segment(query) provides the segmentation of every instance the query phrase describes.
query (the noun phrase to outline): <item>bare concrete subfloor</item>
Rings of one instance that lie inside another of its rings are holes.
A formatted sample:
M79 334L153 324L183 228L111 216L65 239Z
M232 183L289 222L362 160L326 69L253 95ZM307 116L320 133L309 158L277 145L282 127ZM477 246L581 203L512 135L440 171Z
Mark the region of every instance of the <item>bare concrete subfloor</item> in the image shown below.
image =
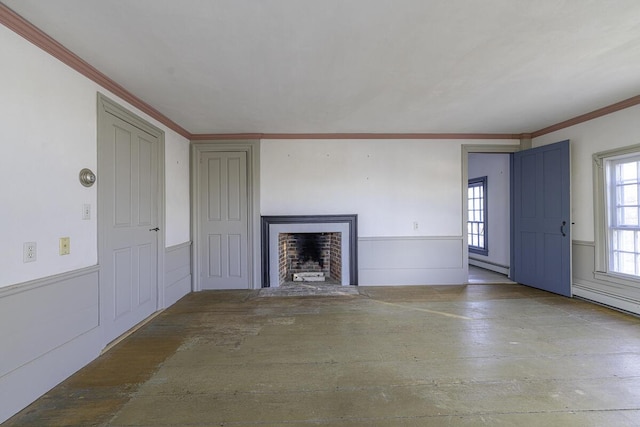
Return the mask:
M5 425L224 426L292 426L301 425L378 426L504 425L509 426L640 426L640 319L605 308L516 285L494 285L358 288L360 294L325 297L258 297L258 291L202 292L188 296L10 420Z

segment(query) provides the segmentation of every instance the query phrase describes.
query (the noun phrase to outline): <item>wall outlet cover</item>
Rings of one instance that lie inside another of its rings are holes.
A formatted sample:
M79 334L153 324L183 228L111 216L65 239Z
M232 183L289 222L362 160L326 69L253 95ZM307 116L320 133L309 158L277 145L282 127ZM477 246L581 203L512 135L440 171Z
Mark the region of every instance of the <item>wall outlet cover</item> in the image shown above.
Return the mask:
M23 262L25 263L29 262L33 262L37 260L37 247L36 242L25 242L23 245Z
M68 237L61 237L59 240L59 254L62 255L66 255L70 254L70 238Z

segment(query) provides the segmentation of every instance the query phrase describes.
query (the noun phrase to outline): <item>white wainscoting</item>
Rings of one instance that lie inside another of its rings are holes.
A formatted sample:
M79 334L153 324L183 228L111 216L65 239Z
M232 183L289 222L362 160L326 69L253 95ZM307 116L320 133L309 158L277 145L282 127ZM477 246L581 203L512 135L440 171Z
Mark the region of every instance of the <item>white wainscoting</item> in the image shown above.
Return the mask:
M574 240L572 244L573 274L573 282L572 291L573 295L616 308L634 313L640 315L640 286L629 284L610 282L596 278L594 273L595 269L595 242L580 241Z
M98 356L103 346L99 329L98 270L95 266L0 289L0 397L0 422L4 421Z
M191 267L191 241L185 243L169 247L165 249L165 307L169 307L192 290Z
M96 358L107 343L103 342L99 324L99 266L94 266L0 289L0 424ZM165 306L168 307L191 291L191 241L165 249Z
M367 237L358 239L358 246L359 284L363 286L390 285L425 285L448 284L463 284L467 282L468 271L463 262L463 240L461 236L445 236L443 237Z

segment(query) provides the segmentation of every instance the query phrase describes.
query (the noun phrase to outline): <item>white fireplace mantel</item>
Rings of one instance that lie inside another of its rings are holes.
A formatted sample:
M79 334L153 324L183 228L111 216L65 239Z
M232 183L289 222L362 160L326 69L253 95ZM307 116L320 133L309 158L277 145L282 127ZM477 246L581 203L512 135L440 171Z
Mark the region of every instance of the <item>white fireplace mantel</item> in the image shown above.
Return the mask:
M263 286L279 287L279 257L278 238L280 233L341 233L341 260L342 267L341 284L345 286L357 284L357 215L322 215L318 216L262 216L263 260Z

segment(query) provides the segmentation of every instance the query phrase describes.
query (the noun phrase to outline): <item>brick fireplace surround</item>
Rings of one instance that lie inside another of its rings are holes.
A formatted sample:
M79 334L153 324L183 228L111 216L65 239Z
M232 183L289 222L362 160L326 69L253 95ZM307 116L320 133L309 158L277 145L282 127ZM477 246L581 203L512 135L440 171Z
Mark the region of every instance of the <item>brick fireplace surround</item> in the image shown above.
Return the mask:
M296 270L302 263L305 269L312 265L310 271L324 271L330 277L342 285L357 285L357 215L307 215L303 216L262 216L262 287L277 287L282 283L291 279L284 276L290 276L292 272L301 272ZM323 265L323 269L319 267L318 262L290 262L290 269L283 269L283 264L287 262L283 257L283 243L287 241L295 245L298 240L306 240L305 236L311 236L311 240L318 240L320 247L326 248L321 253L319 262ZM333 245L333 255L329 255L329 249ZM335 244L340 245L336 251Z
M292 275L296 273L324 273L325 279L334 282L341 283L342 252L341 237L342 233L336 232L324 233L278 233L278 258L279 282L284 283L292 280Z

